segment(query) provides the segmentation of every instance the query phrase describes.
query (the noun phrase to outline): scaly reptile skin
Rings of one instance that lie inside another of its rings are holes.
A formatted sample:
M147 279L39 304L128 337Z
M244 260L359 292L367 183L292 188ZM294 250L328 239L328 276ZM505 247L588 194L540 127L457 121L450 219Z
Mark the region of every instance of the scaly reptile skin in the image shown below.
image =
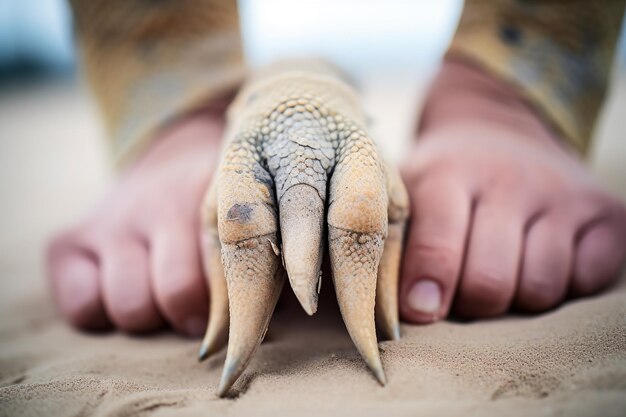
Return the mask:
M219 394L223 396L242 372L264 335L287 274L292 288L306 312L311 315L316 311L324 240L327 235L333 279L341 312L350 335L360 353L381 383L386 382L378 352L375 327L375 310L382 331L390 338L398 338L397 282L404 224L408 214L408 197L397 172L384 162L375 143L366 131L365 117L354 89L340 79L336 71L320 62L301 64L280 64L252 81L243 89L231 108L221 164L204 206L205 244L211 299L210 321L200 355L202 359L217 350L225 340L225 330L229 325L228 348ZM218 262L217 248L221 248L222 263Z

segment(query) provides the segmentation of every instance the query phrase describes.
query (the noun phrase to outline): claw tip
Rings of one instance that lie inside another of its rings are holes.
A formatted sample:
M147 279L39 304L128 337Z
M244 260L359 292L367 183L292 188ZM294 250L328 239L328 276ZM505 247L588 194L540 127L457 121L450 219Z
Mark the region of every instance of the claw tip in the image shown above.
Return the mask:
M304 285L300 284L309 280L303 279L303 275L297 274L292 274L290 277L290 282L295 295L303 309L310 317L316 313L318 306L318 291L317 291L319 279L314 285Z
M306 300L303 300L299 299L301 305L306 313L310 316L314 315L316 313L318 305L317 304L317 300L314 300L310 298Z
M381 366L380 368L373 370L376 377L376 378L381 385L381 386L385 386L387 381L386 380L386 376Z
M398 323L396 323L394 327L393 325L392 331L391 338L393 341L397 341L400 340L401 337L400 332L400 327Z
M208 345L204 344L202 344L199 350L198 355L198 361L201 362L207 358L209 356L208 351Z
M220 382L218 388L217 393L219 397L224 397L230 388L239 376L238 367L239 369L238 363L234 361L227 361L224 367Z

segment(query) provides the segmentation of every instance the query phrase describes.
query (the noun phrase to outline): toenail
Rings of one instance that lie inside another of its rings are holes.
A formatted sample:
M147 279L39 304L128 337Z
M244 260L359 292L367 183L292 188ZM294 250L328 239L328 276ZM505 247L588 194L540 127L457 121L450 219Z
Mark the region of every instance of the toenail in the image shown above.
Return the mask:
M187 333L192 336L202 336L204 333L206 327L207 321L205 317L195 316L187 318L184 322L184 327Z
M441 304L441 291L440 287L436 282L429 280L422 280L417 282L416 282L410 290L407 297L407 301L410 307L417 312L429 314L434 314L439 311Z

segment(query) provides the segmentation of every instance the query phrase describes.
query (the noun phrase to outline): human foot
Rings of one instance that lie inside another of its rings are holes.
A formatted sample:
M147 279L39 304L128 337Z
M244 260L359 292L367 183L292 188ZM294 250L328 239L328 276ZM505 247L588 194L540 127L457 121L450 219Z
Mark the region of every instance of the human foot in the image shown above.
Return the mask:
M512 305L532 312L544 311L558 305L569 295L590 295L607 286L619 275L626 253L626 211L623 204L602 191L573 153L548 130L535 114L509 87L465 63L447 60L427 101L418 140L413 146L403 172L410 196L412 212L404 256L400 297L401 317L410 322L425 323L446 317L451 309L460 315L472 318L490 317L505 313Z
M210 326L200 352L201 360L220 346L216 339L229 326L227 357L218 393L223 396L240 375L263 338L286 275L295 294L306 312L311 315L316 311L318 294L321 283L320 271L323 249L328 244L332 274L338 301L345 324L358 350L381 383L385 381L378 350L374 320L375 312L384 333L394 339L398 334L397 282L402 240L402 230L407 213L407 196L398 173L384 163L373 141L366 132L365 118L355 92L325 65L310 63L294 66L283 63L243 88L230 111L229 127L222 162L212 189L205 203L206 247L213 247L209 252L209 275L223 280L211 279L211 305ZM222 306L229 311L213 315L213 306ZM216 261L220 247L223 264Z
M215 166L224 123L222 112L214 109L201 111L182 120L162 133L142 158L124 174L86 219L55 238L49 249L48 269L54 295L60 311L73 324L84 329L102 329L112 325L124 331L139 332L154 330L166 322L179 331L193 336L202 335L206 324L208 299L199 248L200 221L199 207Z

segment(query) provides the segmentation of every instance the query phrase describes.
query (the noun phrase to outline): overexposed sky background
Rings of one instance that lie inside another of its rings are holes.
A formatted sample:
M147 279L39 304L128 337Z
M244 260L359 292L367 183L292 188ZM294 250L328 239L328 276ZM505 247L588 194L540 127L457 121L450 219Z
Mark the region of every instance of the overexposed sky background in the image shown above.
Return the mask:
M454 31L462 5L462 0L297 0L240 0L240 8L244 46L249 63L254 67L262 65L284 56L321 56L329 59L355 75L383 71L409 71L418 68L428 69L434 67L441 57Z

